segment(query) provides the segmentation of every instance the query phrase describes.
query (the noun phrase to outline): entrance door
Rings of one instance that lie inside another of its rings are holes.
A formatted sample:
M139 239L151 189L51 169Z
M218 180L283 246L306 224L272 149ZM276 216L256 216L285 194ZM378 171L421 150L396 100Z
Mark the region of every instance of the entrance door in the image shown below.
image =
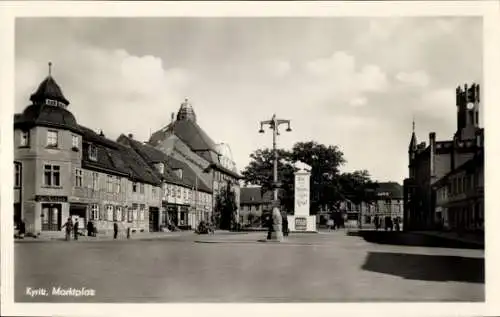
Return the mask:
M70 205L70 216L74 224L77 219L79 225L79 229L84 230L86 227L86 206L84 205Z
M149 231L152 232L156 232L160 229L158 227L159 221L159 209L155 207L150 207L149 210Z
M62 217L61 213L62 209L61 204L42 204L42 211L41 215L42 221L42 231L61 231L61 217Z

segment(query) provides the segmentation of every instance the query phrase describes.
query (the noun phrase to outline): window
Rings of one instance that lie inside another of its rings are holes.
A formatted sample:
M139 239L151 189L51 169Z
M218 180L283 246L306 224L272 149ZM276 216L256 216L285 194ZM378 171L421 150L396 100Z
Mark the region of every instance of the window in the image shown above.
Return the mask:
M177 198L181 198L181 189L179 186L177 189Z
M140 220L144 220L145 216L145 206L146 205L142 204L140 206Z
M132 204L132 220L137 220L138 216L138 208L139 208L138 204Z
M121 178L117 176L115 181L116 183L115 182L116 189L116 193L120 193L121 189Z
M132 222L133 220L133 209L134 207L131 208L130 206L128 209L127 216L128 216L127 218L128 222Z
M57 147L58 145L58 132L54 130L49 130L47 133L47 146L52 147Z
M54 100L50 99L46 99L46 102L45 100L46 105L55 106L59 105L58 104L58 102Z
M29 146L29 131L21 131L20 134L20 145L21 147L25 147Z
M113 217L113 221L121 221L122 219L122 207L118 206L116 206L114 212Z
M123 207L123 210L120 206L121 212L121 221L126 221L127 215L127 211L126 213L127 207Z
M14 174L14 186L17 187L21 187L22 182L21 177L21 163L15 162L14 165L15 165Z
M79 148L79 140L77 135L72 135L72 148L77 149Z
M113 176L109 175L107 175L107 192L112 193L113 191L113 185L114 179L113 181Z
M47 186L60 186L60 166L54 165L44 165L44 185Z
M106 215L106 219L104 220L111 221L112 221L114 216L114 209L112 205L108 205L106 209L107 210Z
M91 220L95 220L99 219L99 208L98 204L92 204L90 210L90 218Z
M98 190L98 182L99 174L97 172L93 172L92 175L92 189L94 190Z
M132 184L132 192L136 193L137 191L137 184L138 183L134 182Z
M140 194L144 194L145 193L144 184L142 183L140 183Z
M90 145L89 148L89 159L95 161L97 161L97 147L93 145Z
M156 188L152 187L152 197L155 198L156 198Z
M75 187L82 187L83 171L81 169L77 168L75 170Z

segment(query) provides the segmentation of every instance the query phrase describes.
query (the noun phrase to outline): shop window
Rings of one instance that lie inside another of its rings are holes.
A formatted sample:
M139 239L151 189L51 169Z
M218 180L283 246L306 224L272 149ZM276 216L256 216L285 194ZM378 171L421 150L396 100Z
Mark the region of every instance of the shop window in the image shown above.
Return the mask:
M106 220L108 221L112 221L114 216L114 209L112 205L108 205L106 209L107 213L106 211Z
M90 208L90 220L98 220L99 218L99 205L97 204L92 204Z

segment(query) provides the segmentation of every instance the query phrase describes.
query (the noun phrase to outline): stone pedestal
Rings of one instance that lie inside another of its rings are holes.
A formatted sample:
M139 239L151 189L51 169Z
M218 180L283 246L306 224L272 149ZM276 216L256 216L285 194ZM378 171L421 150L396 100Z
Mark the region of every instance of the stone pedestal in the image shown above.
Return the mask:
M278 207L274 207L272 212L273 224L273 231L271 234L271 240L276 241L282 241L283 239L282 224L282 216Z
M316 232L316 217L310 215L310 169L303 168L295 173L295 186L294 209L294 213L292 216L288 216L288 226L290 232ZM302 163L302 167L306 165Z

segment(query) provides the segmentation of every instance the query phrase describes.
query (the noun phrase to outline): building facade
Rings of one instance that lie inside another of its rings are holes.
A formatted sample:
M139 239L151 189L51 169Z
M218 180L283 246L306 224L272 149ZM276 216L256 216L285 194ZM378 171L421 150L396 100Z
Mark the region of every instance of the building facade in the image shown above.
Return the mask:
M212 219L216 198L222 188L224 188L229 184L231 190L235 193L236 203L238 207L237 213L239 216L240 196L240 186L238 181L241 177L237 170L231 155L228 144L216 144L203 130L197 123L196 115L192 106L187 99L181 105L176 117L172 114L171 122L166 126L159 130L153 133L147 143L174 159L185 164L196 174L198 181L198 186L202 184L210 189L212 196L211 198L203 198L211 203L208 213L210 218ZM205 213L203 209L195 213Z
M272 210L273 196L273 192L271 191L262 192L262 188L255 186L253 187L241 187L240 212L240 222L243 226L248 225L261 225L261 218L264 212Z
M409 176L404 182L404 193L405 223L406 228L410 230L423 230L441 228L443 224L443 214L440 209L435 209L438 203L437 188L447 181L439 182L445 177L450 178L449 174L476 157L484 150L484 129L479 127L480 89L479 85L474 84L469 87L465 86L456 88L457 124L457 129L451 140L437 141L435 132L429 133L429 145L424 142L418 143L414 128L412 134L408 150L409 160ZM476 186L481 189L482 184ZM480 164L476 168L481 169ZM442 202L442 196L439 201Z
M21 220L25 222L27 234L38 235L58 232L69 217L78 218L82 231L90 220L100 233L112 231L113 222L118 222L121 228L130 228L134 231L150 231L153 216L161 207L160 182L145 162L132 151L100 134L78 124L72 113L68 109L69 103L53 78L50 74L30 97L31 104L22 113L14 115L14 220L17 225Z
M344 218L353 226L364 228L371 228L375 227L375 218L377 217L382 221L381 225L383 228L385 219L389 218L393 220L398 219L401 224L403 224L404 212L403 191L403 187L399 184L395 182L380 182L375 190L376 199L371 202L362 202L357 204L351 201L347 200L341 203L340 211L346 215Z

